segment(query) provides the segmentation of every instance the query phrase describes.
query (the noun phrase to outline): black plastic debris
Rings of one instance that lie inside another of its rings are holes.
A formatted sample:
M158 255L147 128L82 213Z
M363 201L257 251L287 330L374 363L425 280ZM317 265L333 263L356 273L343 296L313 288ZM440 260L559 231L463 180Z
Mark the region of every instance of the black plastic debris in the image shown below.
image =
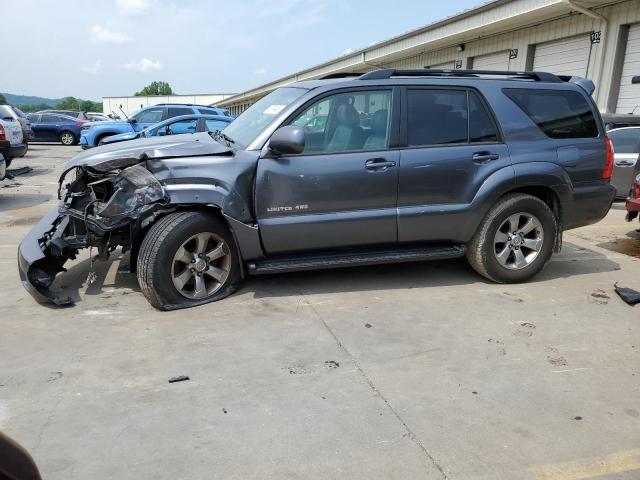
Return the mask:
M628 304L633 306L634 305L640 303L640 292L637 291L630 288L623 287L619 287L617 283L614 286L616 292L622 299L624 301Z
M189 376L184 375L180 375L172 378L167 381L170 383L174 383L179 382L186 381L190 380Z

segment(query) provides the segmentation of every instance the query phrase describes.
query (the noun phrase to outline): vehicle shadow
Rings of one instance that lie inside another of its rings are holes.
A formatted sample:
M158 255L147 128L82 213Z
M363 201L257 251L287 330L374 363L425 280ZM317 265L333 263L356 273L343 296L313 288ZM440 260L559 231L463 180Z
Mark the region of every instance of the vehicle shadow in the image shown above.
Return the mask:
M301 272L261 276L247 276L238 293L252 293L255 298L284 297L303 294L317 294L370 291L468 285L483 283L489 285L493 283L476 274L464 259L441 261L419 262ZM85 258L68 267L68 271L57 277L52 289L58 296L69 297L79 303L84 295L99 296L106 298L140 291L135 274L128 271L129 255L114 254L107 262L95 261L93 269L96 275L94 282L87 287L87 280L91 267L89 259ZM620 270L620 265L600 253L565 242L562 254L556 254L542 272L528 283L534 284L556 279Z

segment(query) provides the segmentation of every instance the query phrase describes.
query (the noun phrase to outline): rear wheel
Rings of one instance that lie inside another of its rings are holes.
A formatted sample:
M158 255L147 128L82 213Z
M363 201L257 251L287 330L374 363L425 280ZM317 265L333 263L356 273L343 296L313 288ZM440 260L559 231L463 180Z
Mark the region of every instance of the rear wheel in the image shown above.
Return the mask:
M498 201L487 214L467 248L466 256L472 267L480 274L497 283L516 283L526 281L538 273L544 266L551 256L557 233L557 222L553 213L547 204L538 198L527 194L509 194Z
M158 309L167 310L189 307L219 300L231 294L237 289L240 279L239 257L232 234L224 222L212 215L201 212L180 212L167 215L161 219L148 231L141 244L137 262L138 279L142 292L150 303Z
M74 133L69 131L62 131L59 136L59 140L62 144L67 146L74 145L75 145L77 141Z

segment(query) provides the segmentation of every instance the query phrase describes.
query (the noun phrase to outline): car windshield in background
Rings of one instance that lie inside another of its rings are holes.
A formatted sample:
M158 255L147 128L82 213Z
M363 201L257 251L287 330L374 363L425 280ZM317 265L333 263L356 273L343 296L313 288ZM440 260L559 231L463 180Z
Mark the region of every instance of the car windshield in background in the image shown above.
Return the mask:
M290 87L283 87L272 92L258 101L246 110L233 122L224 130L225 135L242 147L248 146L266 126L270 124L278 114L295 100L308 91L306 89Z
M626 154L640 153L640 128L624 128L622 129L612 130L608 132L608 135L612 140L615 153Z

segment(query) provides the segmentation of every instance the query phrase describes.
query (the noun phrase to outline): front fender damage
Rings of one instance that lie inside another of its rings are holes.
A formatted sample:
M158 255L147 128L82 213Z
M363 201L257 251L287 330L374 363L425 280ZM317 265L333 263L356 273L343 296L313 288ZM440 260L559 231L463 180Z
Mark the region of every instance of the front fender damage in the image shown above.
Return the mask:
M74 302L70 297L57 295L50 290L56 275L67 270L63 267L67 261L75 259L80 249L95 247L98 253L97 258L105 261L113 250L120 245L125 253L131 246L131 240L144 225L152 221L156 213L166 202L167 196L161 184L144 166L138 164L104 173L82 166L66 171L61 180L59 196L61 205L48 213L29 233L20 244L18 252L18 262L20 278L25 288L41 304L70 305Z

